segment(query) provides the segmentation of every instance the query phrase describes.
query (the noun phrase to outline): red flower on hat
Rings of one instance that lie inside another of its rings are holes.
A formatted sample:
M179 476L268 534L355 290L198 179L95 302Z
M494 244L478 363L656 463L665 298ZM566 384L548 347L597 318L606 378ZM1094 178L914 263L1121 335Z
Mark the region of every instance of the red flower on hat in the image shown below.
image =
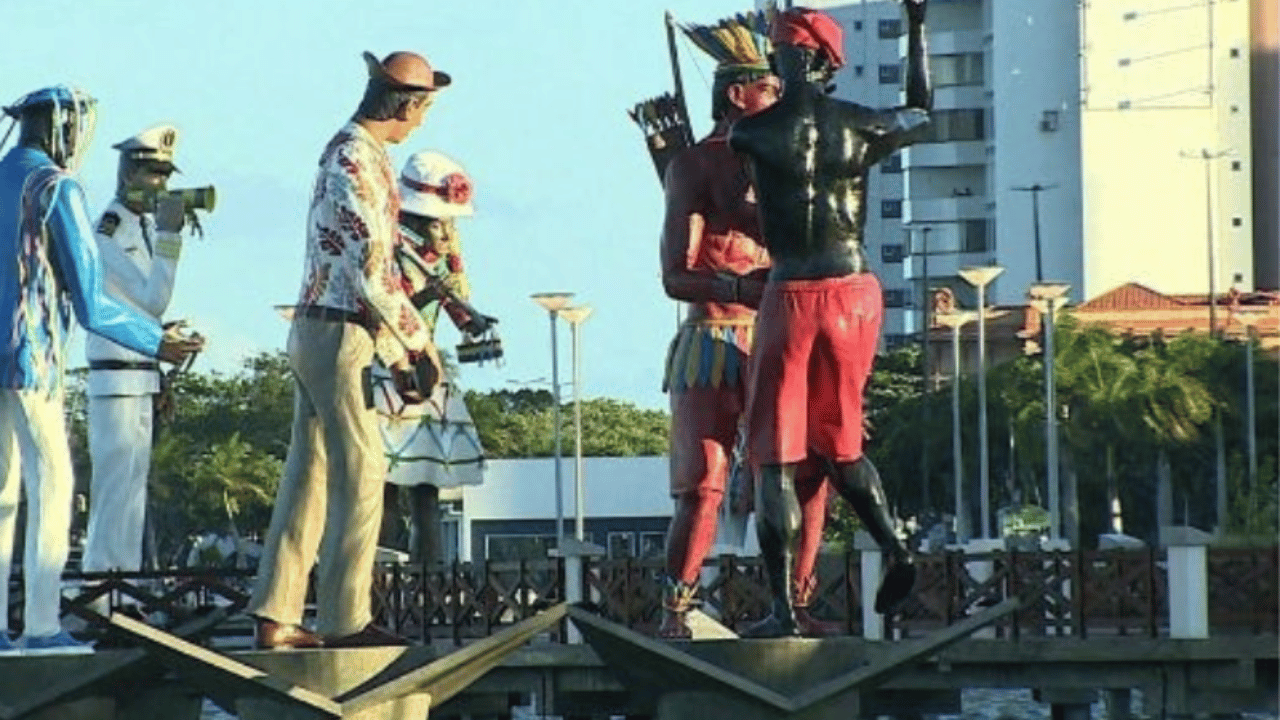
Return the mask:
M453 173L443 178L440 188L440 194L449 204L465 204L470 201L472 194L472 185L466 176L460 173Z

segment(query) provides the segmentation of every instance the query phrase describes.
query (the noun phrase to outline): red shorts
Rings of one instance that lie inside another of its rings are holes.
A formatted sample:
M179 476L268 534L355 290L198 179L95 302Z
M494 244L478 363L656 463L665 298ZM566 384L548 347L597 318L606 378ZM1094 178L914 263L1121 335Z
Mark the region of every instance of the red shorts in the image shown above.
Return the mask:
M862 456L863 420L863 393L875 355L883 314L881 285L873 274L863 273L838 278L771 282L766 287L756 320L754 345L749 362L747 417L750 456L753 465L801 462L812 452L834 462L851 462Z

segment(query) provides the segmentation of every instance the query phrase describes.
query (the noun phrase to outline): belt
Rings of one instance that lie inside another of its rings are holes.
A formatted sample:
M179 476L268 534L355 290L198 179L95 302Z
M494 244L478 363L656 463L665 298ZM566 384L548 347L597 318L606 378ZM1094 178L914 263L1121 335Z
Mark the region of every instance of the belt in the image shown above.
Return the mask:
M132 361L110 360L93 360L89 362L89 370L132 370L159 371L159 363L147 361L136 362Z
M376 330L376 325L368 314L314 305L300 305L295 307L295 315L308 318L336 322L345 322L361 326L372 333Z

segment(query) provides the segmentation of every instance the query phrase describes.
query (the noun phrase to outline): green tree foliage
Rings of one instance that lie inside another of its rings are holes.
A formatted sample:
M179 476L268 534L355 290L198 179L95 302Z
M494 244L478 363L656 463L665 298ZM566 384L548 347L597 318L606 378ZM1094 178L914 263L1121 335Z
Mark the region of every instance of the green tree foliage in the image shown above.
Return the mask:
M261 353L244 361L244 370L236 375L191 371L175 377L173 387L178 409L171 423L160 423L153 448L149 493L149 510L159 562L168 563L190 534L209 530L261 536L268 522L288 445L292 413L292 381L285 353ZM82 382L71 389L68 403L73 455L81 486L87 489L90 466L83 415L84 399Z
M233 375L193 371L177 376L173 386L178 409L172 421L160 427L153 450L150 489L150 512L160 561L168 563L190 534L210 530L249 536L264 535L289 445L293 406L293 381L285 352L259 354L246 360L242 371ZM490 457L532 457L553 455L552 394L544 390L468 392L466 398ZM584 455L593 456L664 455L670 421L665 412L642 409L611 398L595 398L582 402ZM90 467L87 444L84 372L71 375L67 407L73 457L80 488L88 492ZM573 404L567 403L562 408L563 450L573 453Z
M494 458L545 457L554 455L554 400L550 391L521 389L466 393L466 402L478 429L487 455ZM610 398L592 398L581 402L583 447L583 456L651 456L666 454L670 420L666 412L640 409L629 403ZM574 440L573 403L569 402L561 406L561 431L562 453L572 454Z
M1280 373L1275 360L1255 352L1258 484L1249 485L1244 390L1245 346L1190 333L1148 339L1121 337L1101 327L1083 326L1065 312L1057 325L1055 369L1063 456L1080 479L1081 537L1087 540L1108 530L1112 500L1123 510L1124 531L1152 542L1156 536L1156 463L1162 452L1168 458L1176 495L1174 521L1211 529L1215 522L1215 476L1214 413L1222 418L1228 481L1229 530L1254 536L1277 529L1277 458L1280 453ZM932 394L928 426L922 423L919 350L912 345L878 357L866 394L867 454L876 463L896 514L905 518L930 509L950 513L954 505L951 436L951 389L949 381ZM987 376L992 506L996 508L1030 502L1046 507L1044 367L1040 353L994 365ZM971 517L977 512L978 447L976 378L967 367L960 388L963 470ZM857 524L842 501L833 502L838 522L829 527L829 537L848 538ZM927 445L931 508L924 508L921 459Z

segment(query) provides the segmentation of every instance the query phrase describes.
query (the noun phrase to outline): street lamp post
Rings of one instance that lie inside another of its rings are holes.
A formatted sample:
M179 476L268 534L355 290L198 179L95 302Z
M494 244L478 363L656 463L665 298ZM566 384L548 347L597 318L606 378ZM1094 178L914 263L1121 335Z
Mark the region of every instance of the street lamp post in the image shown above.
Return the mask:
M582 422L580 397L581 391L580 326L592 314L592 308L587 304L563 309L559 314L571 325L572 347L572 361L575 438L575 539L585 543L585 484L583 468L582 439Z
M1183 152L1179 154L1185 158L1202 160L1204 164L1204 176L1206 199L1206 221L1208 272L1209 314L1209 335L1217 338L1216 311L1216 255L1212 172L1213 161L1232 154L1232 150L1213 151L1203 148L1196 152Z
M922 283L921 306L922 396L921 394L922 429L921 476L923 485L922 500L922 511L931 510L931 491L928 429L931 421L930 392L931 392L929 354L929 332L931 325L931 300L929 294L930 277L929 272L929 235L931 228L926 226L919 228L922 240L921 250L923 279Z
M554 468L557 547L563 546L564 536L564 515L561 458L560 387L558 373L558 353L556 325L557 315L565 309L574 293L564 292L542 292L531 295L532 299L549 313L551 334L554 441Z
M1059 471L1059 455L1056 405L1054 325L1056 308L1055 303L1065 297L1070 285L1063 283L1045 283L1039 282L1031 286L1029 293L1033 306L1044 315L1044 351L1046 447L1046 478L1050 520L1050 540L1058 540L1061 535L1061 515Z
M1255 391L1253 354L1254 348L1254 327L1262 318L1265 311L1252 308L1242 308L1235 311L1235 318L1245 327L1246 341L1246 402L1249 493L1256 492L1258 477L1256 425Z
M1036 283L1043 282L1043 270L1038 195L1043 191L1055 188L1058 185L1042 185L1037 183L1027 186L1017 186L1010 189L1023 192L1030 192L1032 196L1033 224L1035 258L1036 272Z
M977 314L971 311L954 311L938 314L937 318L940 323L951 328L952 334L952 429L955 530L957 543L964 543L969 539L970 531L967 507L964 501L962 444L960 402L961 352L960 336L962 327L976 318Z
M967 267L960 269L960 276L974 286L978 292L978 325L979 329L978 346L979 436L980 475L979 479L980 491L981 524L979 538L989 538L991 517L989 479L989 458L986 381L986 286L1004 271L1002 266L993 266Z

